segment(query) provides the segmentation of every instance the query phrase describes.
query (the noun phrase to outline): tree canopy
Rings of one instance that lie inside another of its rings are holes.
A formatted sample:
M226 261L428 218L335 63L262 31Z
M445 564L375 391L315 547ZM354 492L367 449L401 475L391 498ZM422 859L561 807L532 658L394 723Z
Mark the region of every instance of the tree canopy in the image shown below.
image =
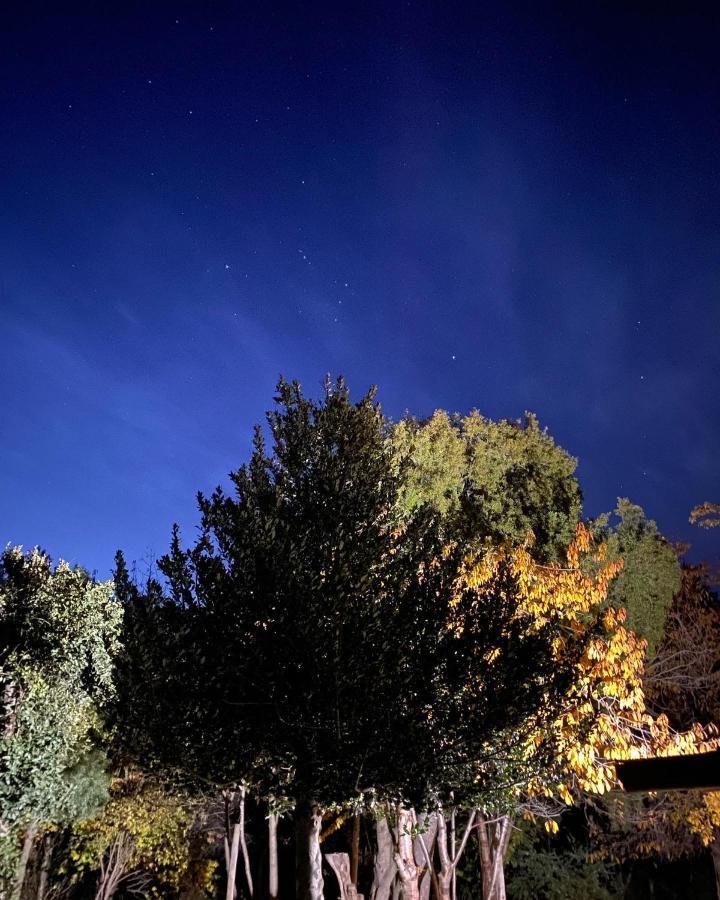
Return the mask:
M427 504L441 514L447 534L495 543L506 541L521 545L531 533L534 539L533 554L541 561L562 558L572 538L580 516L582 495L574 473L578 462L559 446L530 412L520 423L507 420L495 422L474 411L464 417L437 411L424 422L407 417L392 428L391 442L395 452L404 465L401 505L408 512Z
M16 548L6 550L0 559L0 677L2 689L0 748L0 831L6 865L12 864L22 829L37 827L38 823L66 823L102 805L106 796L105 760L96 743L102 725L98 712L113 694L113 657L117 652L122 609L113 596L111 583L95 583L84 570L61 563L53 567L48 556L37 549L25 554Z

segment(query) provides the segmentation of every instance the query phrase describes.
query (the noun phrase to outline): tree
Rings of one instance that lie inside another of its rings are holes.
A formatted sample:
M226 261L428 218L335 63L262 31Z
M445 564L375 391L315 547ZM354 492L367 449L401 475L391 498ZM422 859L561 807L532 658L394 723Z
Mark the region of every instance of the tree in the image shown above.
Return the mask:
M608 601L616 607L627 609L627 626L647 642L648 656L652 658L663 633L666 618L674 596L680 587L681 575L677 552L662 536L653 520L647 519L641 507L624 498L619 498L615 512L598 518L593 524L598 540L607 543L610 558L623 560L623 568L616 580L609 586Z
M446 534L462 540L470 538L497 545L507 541L516 545L523 544L530 532L534 537L533 554L540 561L562 559L579 519L582 496L574 473L578 462L559 446L530 412L520 423L507 420L495 422L474 411L466 416L452 415L438 409L428 420L403 419L392 430L390 440L396 454L405 464L400 502L406 513L427 504L441 515Z
M178 896L181 889L193 887L204 896L212 883L212 875L217 864L208 860L193 860L190 855L192 847L191 831L200 813L200 803L185 793L164 784L144 778L140 772L130 770L123 778L113 778L110 800L98 816L78 821L73 827L69 845L70 868L73 879L81 878L86 873L98 873L97 897L111 898L121 884L166 897Z
M501 805L481 810L478 816L480 848L484 872L491 871L489 879L484 878L485 900L504 898L502 856L507 850L512 816L522 812L546 818L549 830L557 830L556 819L564 808L588 795L602 795L618 785L614 762L622 759L695 752L711 747L704 730L695 722L685 730L674 729L666 715L656 713L647 703L643 688L646 642L625 626L625 612L606 605L609 587L622 569L622 560L609 560L606 546L596 544L591 531L580 524L563 563L543 564L533 560L528 548L499 548L480 555L470 568L481 583L501 562L510 566L521 596L520 610L540 627L550 615L562 624L553 649L558 666L573 660L573 675L568 680L559 715L538 724L524 748L529 766L536 764L534 775L516 783L514 793ZM577 641L584 645L584 653L576 655Z
M5 877L16 855L18 837L25 836L11 896L19 897L25 869L41 824L66 823L99 807L106 797L105 760L97 749L95 737L101 729L100 710L113 694L112 661L118 649L121 608L113 596L111 583L95 583L84 571L61 562L54 569L48 556L37 550L24 555L18 547L6 551L0 559L0 677L2 684L0 755L0 827L6 863Z
M717 595L708 587L705 567L683 566L681 588L674 599L667 618L664 636L644 676L644 685L649 707L659 716L666 717L676 729L691 729L695 723L702 723L712 735L720 718L720 606ZM595 839L601 853L621 861L649 857L671 860L698 855L710 849L720 893L720 792L691 790L682 792L659 793L654 796L618 796L611 799L600 822L605 828L596 828Z
M430 507L399 515L402 461L391 455L384 419L371 393L354 405L342 380L328 386L321 404L306 399L296 383L278 386L278 409L268 416L273 446L268 455L258 429L251 461L232 474L234 497L217 488L210 498L200 497L201 535L193 549L183 551L176 532L169 553L159 564L169 583L170 598L154 603L161 616L176 615L171 660L164 660L157 671L167 672L165 695L180 698L171 685L182 683L185 706L168 722L159 751L167 764L179 764L212 776L216 784L248 781L262 796L289 797L294 801L298 852L298 896L317 898L322 890L318 839L321 811L370 799L397 809L399 840L412 805L443 802L451 790L471 796L504 793L526 762L517 749L526 744L529 731L557 712L571 663L552 652L559 633L552 611L540 623L520 614L517 578L501 561L481 583L469 579L465 544L446 540ZM412 897L415 889L410 878L403 892Z

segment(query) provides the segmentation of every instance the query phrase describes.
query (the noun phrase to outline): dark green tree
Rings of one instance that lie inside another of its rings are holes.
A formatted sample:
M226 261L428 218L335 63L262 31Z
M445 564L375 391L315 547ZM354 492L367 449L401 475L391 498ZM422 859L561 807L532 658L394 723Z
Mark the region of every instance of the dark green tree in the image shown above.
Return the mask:
M175 530L170 551L158 564L168 581L169 597L144 597L140 605L155 624L142 627L142 646L161 656L151 667L142 663L127 684L152 667L148 715L156 714L154 758L225 784L247 779L265 796L287 796L294 802L297 830L299 898L318 898L322 890L318 837L321 810L367 799L420 806L431 799L502 791L522 763L516 749L543 715L551 716L570 675L552 662L553 621L539 628L519 613L516 585L507 570L479 590L463 583L464 544L447 545L435 511L427 504L401 516L399 501L405 467L386 440L386 425L372 393L353 404L342 380L328 386L320 404L304 397L297 383L279 382L276 410L268 415L273 447L268 454L258 428L250 462L231 474L233 495L219 488L209 497L200 496L201 534L193 549L184 550Z

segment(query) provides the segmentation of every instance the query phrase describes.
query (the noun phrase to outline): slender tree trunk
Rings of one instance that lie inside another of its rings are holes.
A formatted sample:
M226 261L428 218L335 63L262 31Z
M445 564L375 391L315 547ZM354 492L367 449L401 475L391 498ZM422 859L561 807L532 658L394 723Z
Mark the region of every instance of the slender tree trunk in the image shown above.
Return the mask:
M96 889L95 900L111 900L121 883L132 879L132 874L129 870L130 863L133 852L133 844L126 832L121 832L115 838L101 860L99 877ZM134 886L137 888L136 894L146 885L140 875Z
M419 887L419 868L415 862L412 830L415 823L413 811L399 808L397 815L395 850L394 857L400 884L400 894L401 900L419 900L420 896Z
M277 825L278 819L277 814L270 812L268 819L268 835L269 857L269 875L268 892L269 900L277 900L278 896L279 871L278 856L277 833Z
M226 873L230 872L231 857L230 844L227 835L225 835L224 840L224 854L226 869ZM237 897L237 890L233 882L233 898Z
M443 811L439 812L437 817L438 825L437 844L440 863L440 870L437 876L438 896L441 900L451 900L452 896L456 870L466 846L470 835L475 825L477 811L473 810L468 819L465 831L458 847L456 845L456 838L454 824L454 819L451 818L451 835L450 850L448 846L448 831L447 824Z
M245 830L245 803L246 791L245 787L241 787L240 792L240 842L244 864L246 878L249 896L252 898L253 894L253 883L249 857L246 841Z
M451 816L450 841L450 855L453 860L456 855L456 811L453 805ZM457 866L453 866L451 890L451 896L452 900L456 900L457 890L456 878L457 874ZM451 797L454 804L454 793Z
M350 879L357 889L360 850L360 838L361 816L357 813L353 818L353 822L350 861Z
M414 841L414 851L415 861L419 868L423 868L419 886L420 900L429 900L431 888L435 878L432 861L435 851L435 843L437 838L438 824L438 813L433 812L428 815L421 814L418 820L418 824L421 829Z
M295 812L296 836L296 900L323 900L322 857L319 840L321 825L321 815L313 804L306 802L297 804Z
M439 900L450 900L452 891L453 859L448 849L448 839L447 826L444 813L441 811L438 818L438 838L437 842L440 865L440 870L437 876L438 886L438 894Z
M235 824L233 828L232 841L229 858L227 865L227 875L226 900L233 900L236 892L236 876L240 839L240 824Z
M50 832L46 837L43 844L43 852L41 864L37 894L37 900L44 900L47 890L53 851L54 843L54 837Z
M39 829L38 823L33 822L26 828L21 855L16 871L14 884L10 896L10 900L20 900L25 879L26 872L29 860L32 853L34 842Z
M392 888L396 872L394 857L393 838L386 818L376 821L376 828L377 850L375 855L373 881L369 900L390 900Z
M232 832L230 821L230 806L234 796L234 792L223 790L222 795L224 803L224 822L225 826L224 847L224 854L227 877L230 881L231 861L230 841ZM234 869L233 871L232 883L233 885L233 900L237 895L237 889L235 884Z

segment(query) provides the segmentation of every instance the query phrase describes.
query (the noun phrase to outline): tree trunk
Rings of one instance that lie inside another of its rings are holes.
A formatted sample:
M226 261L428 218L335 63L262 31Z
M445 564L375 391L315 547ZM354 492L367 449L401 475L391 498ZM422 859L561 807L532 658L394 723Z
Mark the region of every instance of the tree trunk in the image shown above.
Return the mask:
M361 816L357 813L353 818L352 839L351 843L350 866L350 879L357 889L360 850L360 836Z
M43 844L43 852L40 871L37 894L37 900L44 900L47 892L54 842L54 836L50 832L46 837Z
M414 843L414 850L415 862L419 867L424 869L420 879L419 889L420 893L420 900L429 900L431 888L434 877L432 865L438 829L438 814L433 812L428 816L422 814L418 822L421 828L427 824L427 829L416 836Z
M504 876L504 861L501 861L498 869L497 876L491 900L506 900L506 890Z
M400 884L400 894L401 900L420 900L419 883L419 868L415 862L412 831L415 823L414 811L398 808L394 858Z
M377 851L375 855L373 881L370 896L371 900L390 900L392 888L396 872L396 867L393 856L393 840L387 819L383 818L376 822Z
M252 898L253 894L253 883L249 858L245 834L245 805L246 789L241 786L240 793L240 844L242 852L249 897Z
M236 892L236 876L240 839L240 831L241 829L239 824L235 824L233 828L232 843L230 850L229 860L227 860L227 875L226 900L233 900Z
M34 842L38 832L38 824L34 822L28 826L26 830L21 854L16 871L14 884L10 896L10 900L20 900L26 872L29 860L32 853Z
M441 810L438 816L438 835L437 842L440 865L440 870L437 876L438 888L438 896L439 900L450 900L452 891L452 881L454 869L454 853L451 855L448 848L448 841L447 824L445 818L444 812Z
M356 886L351 879L351 868L349 855L345 853L333 853L331 854L326 854L325 859L331 867L337 878L340 889L340 900L362 900L362 895L358 895Z
M295 811L296 837L296 900L323 900L322 857L319 840L321 825L321 815L313 804L306 802L297 804Z
M456 846L456 810L453 805L451 816L450 841L450 855L452 859L455 859L457 849ZM456 900L457 892L456 875L457 877L457 866L454 866L452 874L451 895L452 900ZM451 794L451 798L454 805L454 794Z
M502 816L492 824L481 813L478 817L478 843L480 854L482 877L482 894L483 900L505 900L506 896L504 876L504 860L508 847L512 830L512 824L509 816Z
M278 896L279 870L278 859L277 832L277 823L278 819L277 814L270 812L268 820L269 871L268 894L270 900L277 900Z

